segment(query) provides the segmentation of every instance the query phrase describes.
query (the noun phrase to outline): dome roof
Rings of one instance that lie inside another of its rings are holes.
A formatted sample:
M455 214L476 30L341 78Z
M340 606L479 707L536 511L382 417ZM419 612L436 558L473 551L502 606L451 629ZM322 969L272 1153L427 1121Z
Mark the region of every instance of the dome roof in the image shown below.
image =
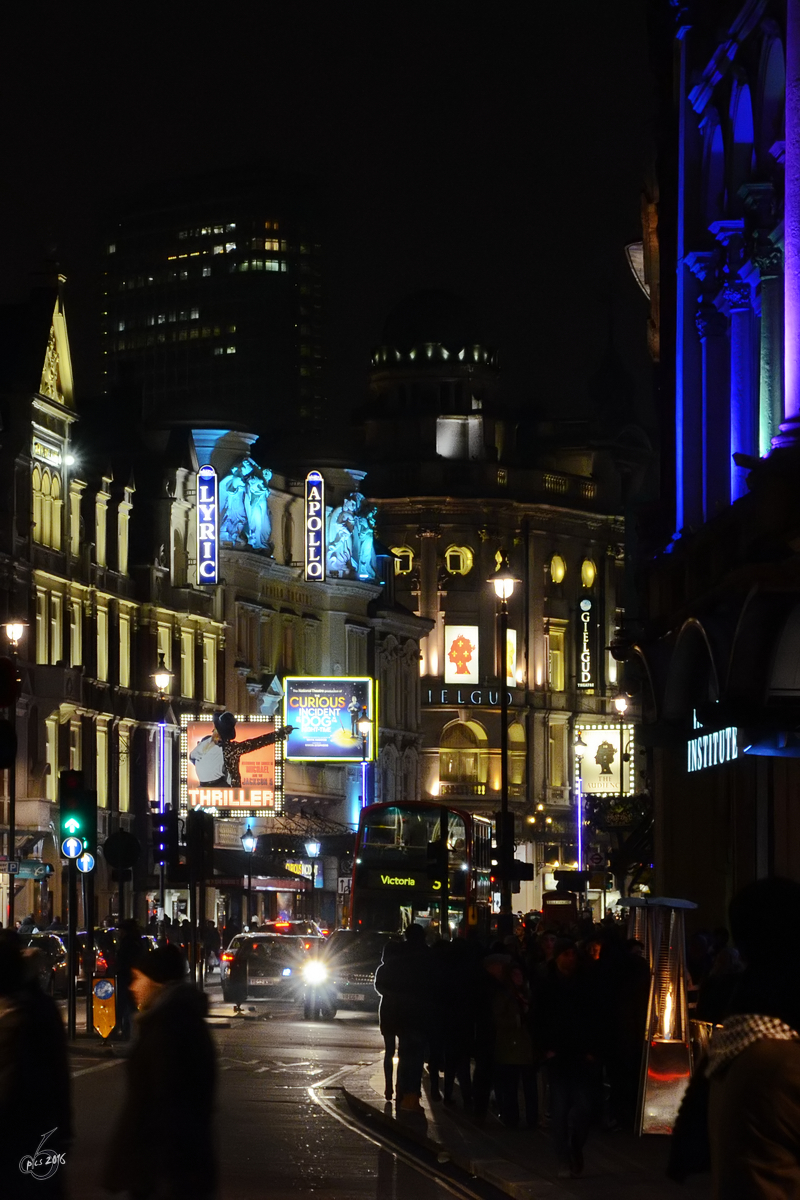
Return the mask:
M405 352L416 346L427 343L441 344L451 353L456 353L465 347L484 343L478 334L476 322L468 304L462 299L443 290L430 289L417 292L407 297L399 303L387 318L384 326L382 344Z

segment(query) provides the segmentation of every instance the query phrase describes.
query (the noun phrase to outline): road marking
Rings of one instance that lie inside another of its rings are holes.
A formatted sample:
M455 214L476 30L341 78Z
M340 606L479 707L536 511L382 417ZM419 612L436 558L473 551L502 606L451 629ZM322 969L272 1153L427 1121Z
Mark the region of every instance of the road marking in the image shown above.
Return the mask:
M97 1071L101 1071L116 1066L120 1065L126 1060L122 1058L116 1058L112 1060L97 1064L96 1065L71 1072L73 1078Z
M354 1120L350 1120L337 1111L336 1106L326 1097L319 1094L322 1089L334 1089L339 1079L359 1068L355 1066L349 1066L341 1069L325 1079L309 1086L307 1090L310 1098L330 1116L344 1126L380 1148L387 1151L400 1161L436 1183L445 1191L462 1200L480 1200L479 1194L471 1190L468 1186L450 1178L425 1164L397 1147L389 1138L383 1139L374 1131L367 1131Z

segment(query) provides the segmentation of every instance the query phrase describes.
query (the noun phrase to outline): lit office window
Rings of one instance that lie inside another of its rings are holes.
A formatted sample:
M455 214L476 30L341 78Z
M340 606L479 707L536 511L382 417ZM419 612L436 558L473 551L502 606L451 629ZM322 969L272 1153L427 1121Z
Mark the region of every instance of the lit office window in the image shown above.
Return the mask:
M545 637L548 663L548 679L550 690L559 692L565 690L565 638L566 630L564 625L557 625L551 621L546 629Z
M199 307L192 307L190 311L190 319L199 319Z
M108 807L108 768L109 764L108 753L108 725L103 721L98 720L96 728L96 737L97 751L96 762L97 772L96 781L97 801L98 807Z
M118 764L119 812L125 812L130 811L131 751L132 729L128 726L120 725L118 736Z
M216 641L213 635L204 635L203 644L203 698L205 702L213 704L216 700Z
M46 592L37 588L36 595L36 664L48 664L48 598Z
M131 649L130 626L130 615L125 612L120 612L119 619L119 685L126 688L130 686L130 659Z
M237 246L235 242L225 242L225 251L230 252L236 250Z
M63 596L58 593L53 593L50 598L50 658L51 664L55 665L63 659Z
M107 253L112 254L116 252L116 247L115 243L109 243L107 246Z
M194 661L195 649L194 632L190 629L183 629L181 633L181 695L190 699L194 697Z
M97 679L103 681L108 679L108 612L106 608L98 604L96 619L97 661Z
M202 277L210 277L211 273L211 269L210 266L204 266L202 269Z
M234 346L227 346L226 349L226 354L235 354L236 352L236 347Z
M224 254L224 247L221 243L213 246L213 251L212 251L214 255L219 254Z
M70 603L70 666L77 667L82 666L82 602L74 599Z

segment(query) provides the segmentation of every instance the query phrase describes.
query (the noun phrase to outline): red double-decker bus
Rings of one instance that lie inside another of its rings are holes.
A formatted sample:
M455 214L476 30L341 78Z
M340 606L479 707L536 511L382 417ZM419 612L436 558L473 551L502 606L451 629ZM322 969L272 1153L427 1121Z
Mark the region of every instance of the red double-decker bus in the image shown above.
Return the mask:
M402 932L411 922L420 924L432 935L449 939L473 932L484 940L489 936L492 821L436 802L412 801L397 804L383 803L365 807L360 813L351 895L351 928L394 934Z

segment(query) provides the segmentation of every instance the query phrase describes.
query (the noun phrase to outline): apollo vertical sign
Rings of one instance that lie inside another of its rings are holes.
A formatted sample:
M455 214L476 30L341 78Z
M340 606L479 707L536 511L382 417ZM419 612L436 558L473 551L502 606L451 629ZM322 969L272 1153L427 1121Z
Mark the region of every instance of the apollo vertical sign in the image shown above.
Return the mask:
M580 601L579 608L578 645L578 676L577 685L579 689L593 689L595 684L594 637L593 606L592 600L585 598Z
M308 473L305 482L305 580L310 581L325 581L325 521L324 482L321 473L315 470Z
M216 585L218 580L219 514L217 473L211 465L205 465L199 468L197 479L197 585Z

